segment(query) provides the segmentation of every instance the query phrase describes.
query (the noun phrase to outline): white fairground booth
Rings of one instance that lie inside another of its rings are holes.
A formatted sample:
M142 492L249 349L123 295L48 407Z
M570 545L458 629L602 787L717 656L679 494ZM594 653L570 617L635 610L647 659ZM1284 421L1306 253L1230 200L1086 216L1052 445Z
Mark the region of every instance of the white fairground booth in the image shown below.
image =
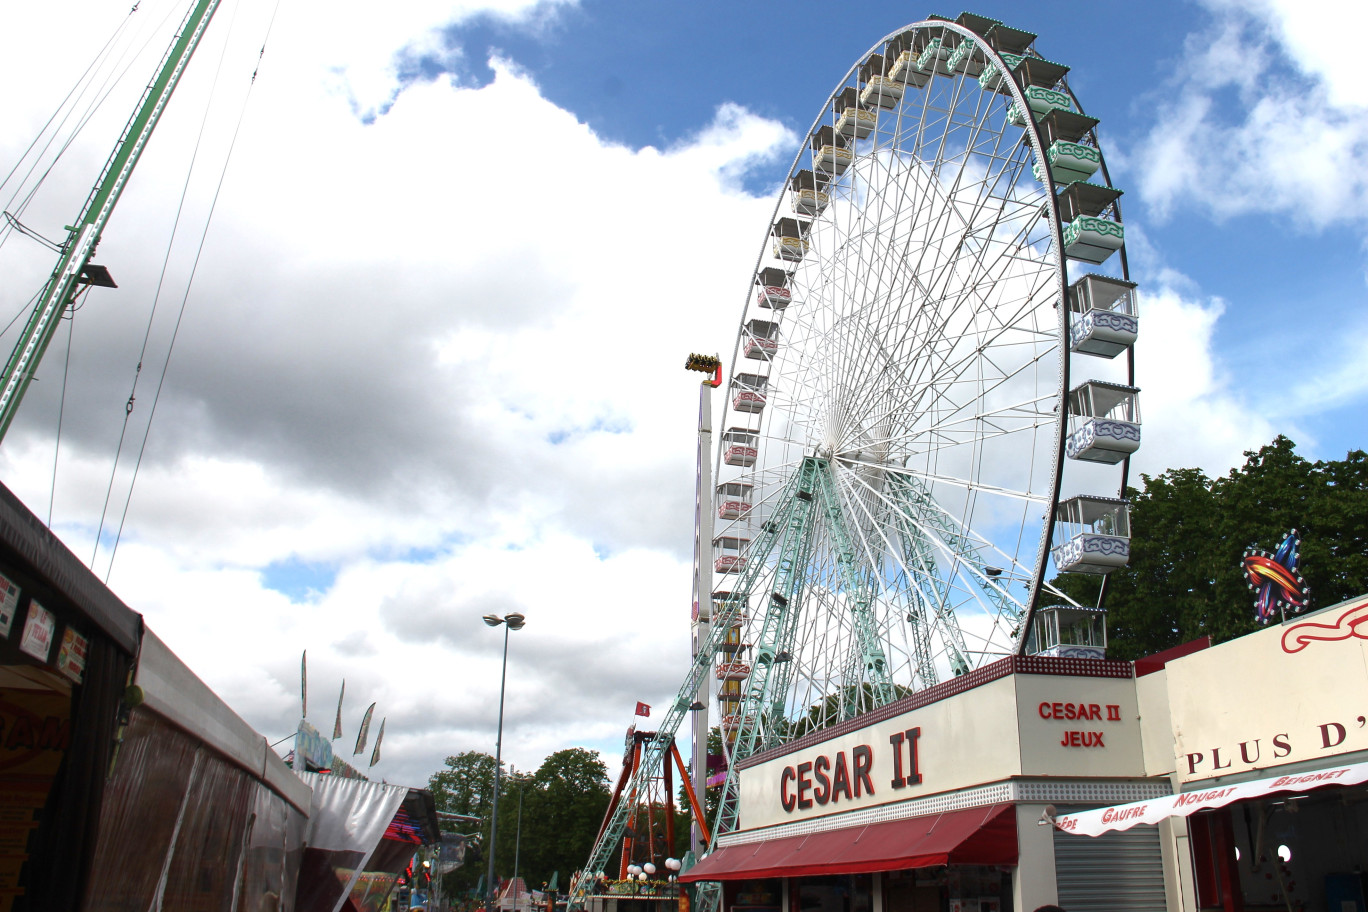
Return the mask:
M1201 640L1135 663L1040 656L1006 659L747 761L741 766L738 829L725 835L681 880L722 882L724 912L1029 912L1048 902L1072 912L1215 910L1226 912L1368 912L1368 595L1214 646Z
M1169 834L1185 864L1180 870L1181 908L1250 912L1318 910L1364 912L1368 880L1368 748L1368 596L1363 596L1164 663L1150 675L1142 661L1136 683L1145 731L1145 768L1170 776L1174 788L1167 798L1057 816L1061 840L1102 841L1121 833L1159 831Z
M1038 824L1047 808L1088 808L1170 795L1170 781L1145 774L1133 664L1103 660L1035 656L1008 658L746 761L740 768L739 826L680 879L723 882L723 912L1010 912L1062 901L1071 912L1088 908L1165 910L1167 881L1179 881L1171 854L1165 855L1155 828L1137 829L1088 841ZM1126 897L1116 897L1118 883L1126 884Z

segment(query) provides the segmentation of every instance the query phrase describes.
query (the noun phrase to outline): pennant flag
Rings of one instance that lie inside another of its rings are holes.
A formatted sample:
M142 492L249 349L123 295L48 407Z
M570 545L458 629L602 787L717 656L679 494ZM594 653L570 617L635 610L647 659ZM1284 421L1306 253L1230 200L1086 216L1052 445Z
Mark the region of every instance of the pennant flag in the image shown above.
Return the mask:
M378 732L377 737L369 764L368 768L374 766L379 762L381 754L381 743L383 739L386 718L382 718L382 722Z
M339 694L339 698L332 737L334 740L341 737L343 733L342 728L342 712L343 698L345 694L345 678L342 682L341 690Z
M301 697L302 709L301 718L307 718L307 650L304 650L301 657Z
M635 714L637 716L646 717L650 717L650 705L641 702L637 702Z
M356 755L363 753L367 744L370 724L376 703L373 702L364 713L353 754Z

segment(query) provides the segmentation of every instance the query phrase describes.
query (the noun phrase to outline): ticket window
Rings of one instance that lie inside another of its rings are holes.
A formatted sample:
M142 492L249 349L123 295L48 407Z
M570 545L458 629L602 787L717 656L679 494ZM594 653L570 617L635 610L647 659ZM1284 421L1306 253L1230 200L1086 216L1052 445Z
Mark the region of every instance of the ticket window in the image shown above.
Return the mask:
M783 884L780 879L760 879L756 880L724 882L723 900L726 912L781 912L782 906Z
M884 912L940 912L944 909L945 893L944 878L935 876L937 872L943 874L943 869L937 871L927 870L920 871L895 871L884 875L882 894Z
M866 874L802 878L790 882L789 898L790 904L789 912L873 912L873 875Z
M947 867L933 867L885 873L882 889L883 912L1011 912L1011 870L995 866L954 865Z

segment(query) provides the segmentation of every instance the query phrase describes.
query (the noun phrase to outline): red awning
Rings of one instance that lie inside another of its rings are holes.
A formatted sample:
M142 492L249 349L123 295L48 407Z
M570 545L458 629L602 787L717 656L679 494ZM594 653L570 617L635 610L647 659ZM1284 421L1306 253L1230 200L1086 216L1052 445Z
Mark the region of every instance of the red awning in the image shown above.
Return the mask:
M680 877L683 882L732 880L767 877L788 877L846 873L861 873L918 868L951 864L1015 865L1018 857L1016 818L1012 804L1001 804L944 813L718 848Z

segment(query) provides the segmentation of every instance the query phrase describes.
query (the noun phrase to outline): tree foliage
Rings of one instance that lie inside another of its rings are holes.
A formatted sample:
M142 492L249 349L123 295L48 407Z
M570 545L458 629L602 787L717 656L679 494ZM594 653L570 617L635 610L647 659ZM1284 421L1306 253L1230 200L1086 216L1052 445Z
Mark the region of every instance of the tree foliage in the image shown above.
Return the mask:
M588 857L609 799L606 767L595 752L575 747L550 754L535 773L507 769L501 774L495 867L497 877L507 879L518 873L532 889L538 889L558 870L562 887L571 872L581 867ZM470 751L445 758L444 769L430 776L429 789L439 810L478 817L480 823L470 831L479 834L479 852L467 854L467 864L448 875L443 884L450 897L474 889L487 870L495 758L481 752Z
M495 758L490 755L475 751L468 751L452 756L448 756L444 762L445 769L433 774L429 781L429 789L439 810L487 819L492 791Z
M1350 451L1344 460L1310 462L1296 453L1293 441L1281 436L1256 452L1247 452L1245 464L1223 477L1209 478L1198 469L1171 469L1156 477L1142 476L1143 490L1130 489L1132 546L1129 566L1106 577L1106 603L1111 657L1133 659L1206 635L1219 642L1256 629L1252 598L1240 566L1244 550L1252 545L1273 550L1292 527L1301 534L1301 571L1310 589L1313 610L1368 591L1368 454L1361 450ZM1066 573L1056 584L1082 604L1095 604L1099 578Z
M606 767L596 752L570 747L549 755L527 784L522 830L522 873L531 887L538 888L558 870L562 886L568 883L569 874L585 865L607 808L610 795Z

